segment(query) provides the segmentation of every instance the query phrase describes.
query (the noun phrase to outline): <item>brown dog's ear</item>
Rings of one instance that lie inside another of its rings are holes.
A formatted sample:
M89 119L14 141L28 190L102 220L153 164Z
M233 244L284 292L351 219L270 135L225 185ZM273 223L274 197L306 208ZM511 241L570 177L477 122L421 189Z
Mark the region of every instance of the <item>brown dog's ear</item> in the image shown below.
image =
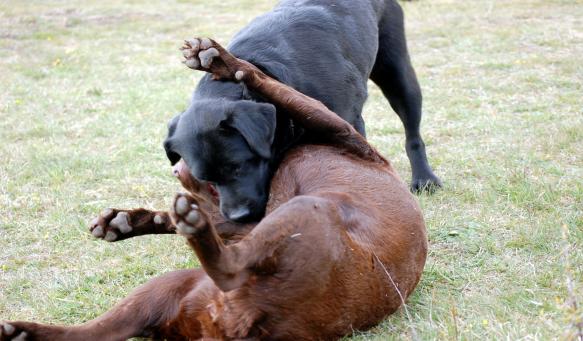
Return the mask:
M276 124L276 108L272 104L264 103L259 103L248 100L235 102L231 113L225 121L220 124L225 124L239 131L253 151L263 158L268 159L271 157L271 148L274 139Z

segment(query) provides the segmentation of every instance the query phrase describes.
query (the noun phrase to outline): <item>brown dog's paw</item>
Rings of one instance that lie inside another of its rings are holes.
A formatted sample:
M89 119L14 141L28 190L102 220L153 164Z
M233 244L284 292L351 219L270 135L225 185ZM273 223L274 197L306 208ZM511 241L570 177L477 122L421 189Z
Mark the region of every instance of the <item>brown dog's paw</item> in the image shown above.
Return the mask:
M187 194L177 194L171 209L171 216L176 227L176 232L184 236L193 236L204 230L208 227L208 221L205 213L201 211L198 204L194 198Z
M28 340L28 333L22 330L16 326L8 322L0 321L0 341L24 341Z
M129 215L127 212L115 210L116 209L107 208L100 215L91 221L89 229L91 234L96 238L103 239L106 241L111 242L117 241L121 235L132 232L133 228L130 222Z
M210 68L213 61L213 58L219 56L219 51L213 46L214 42L208 38L193 38L185 41L184 45L181 48L185 59L184 63L187 67L198 70Z
M143 230L144 221L140 217L143 215L138 214L140 210L119 210L108 208L102 212L99 216L92 220L89 227L90 232L94 237L105 240L109 242L113 242L129 238L130 237L141 234L138 230ZM165 224L165 219L162 215L156 214L152 219L151 223L158 225ZM137 216L132 223L132 216L137 214ZM133 225L137 219L137 226Z
M192 38L194 39L185 40L184 45L180 48L185 59L183 62L186 66L192 69L204 71L212 73L214 80L234 80L241 81L246 74L245 70L249 71L251 67L249 63L239 60L232 55L220 45L211 39L207 38Z

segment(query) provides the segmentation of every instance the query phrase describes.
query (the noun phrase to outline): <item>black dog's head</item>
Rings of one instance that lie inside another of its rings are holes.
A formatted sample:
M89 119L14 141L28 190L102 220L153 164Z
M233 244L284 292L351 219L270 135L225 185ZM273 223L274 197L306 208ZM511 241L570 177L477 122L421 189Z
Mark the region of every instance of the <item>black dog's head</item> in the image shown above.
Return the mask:
M270 164L276 121L276 110L273 105L245 100L231 101L219 99L215 100L194 101L187 110L170 120L168 136L164 143L167 156L173 165L183 158L195 178L214 183L219 194L221 213L230 220L243 222L262 217L267 201L270 176Z

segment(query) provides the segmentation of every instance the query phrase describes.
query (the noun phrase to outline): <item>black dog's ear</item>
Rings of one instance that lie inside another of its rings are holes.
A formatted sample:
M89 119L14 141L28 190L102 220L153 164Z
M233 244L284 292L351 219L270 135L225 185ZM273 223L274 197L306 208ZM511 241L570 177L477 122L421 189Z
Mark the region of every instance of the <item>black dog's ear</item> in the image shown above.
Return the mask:
M251 101L241 101L235 102L233 112L227 120L221 123L226 124L239 131L246 141L252 150L265 159L271 158L271 148L274 139L276 124L276 108L272 104L264 103L259 103Z
M169 122L168 125L168 134L163 144L166 154L171 163L171 165L175 165L181 159L180 155L173 151L172 146L172 138L176 130L177 125L180 118L181 114L174 116Z

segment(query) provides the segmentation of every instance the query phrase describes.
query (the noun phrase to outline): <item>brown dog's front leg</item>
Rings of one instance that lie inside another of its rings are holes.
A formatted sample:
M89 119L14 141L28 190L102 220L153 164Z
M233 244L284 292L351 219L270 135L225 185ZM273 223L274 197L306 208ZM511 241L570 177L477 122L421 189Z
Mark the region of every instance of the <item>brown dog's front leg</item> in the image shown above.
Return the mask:
M90 232L94 237L103 239L109 242L114 242L141 235L152 234L175 234L175 228L167 212L159 211L152 211L144 209L122 210L109 208L105 210L90 223Z
M362 158L385 164L389 164L349 123L345 121L319 101L307 96L292 88L268 76L252 64L235 57L213 40L207 38L195 39L187 41L182 48L183 54L186 59L185 64L190 68L212 73L214 79L225 80L242 81L251 89L257 92L271 103L286 110L292 118L309 130L319 133L339 147L344 148Z
M205 271L222 291L226 292L239 287L246 282L249 276L249 271L245 269L243 264L231 257L222 239L220 238L214 225L205 211L201 209L199 202L196 198L188 194L178 194L172 207L171 216L176 226L176 232L185 237L197 255Z

